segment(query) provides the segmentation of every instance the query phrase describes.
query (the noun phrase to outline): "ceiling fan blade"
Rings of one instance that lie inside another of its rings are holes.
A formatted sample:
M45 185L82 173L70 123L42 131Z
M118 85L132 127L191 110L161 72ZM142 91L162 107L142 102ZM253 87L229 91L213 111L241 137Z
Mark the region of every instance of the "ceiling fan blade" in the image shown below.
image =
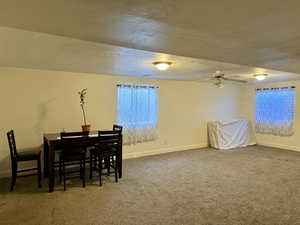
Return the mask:
M214 80L205 79L201 79L199 80L194 80L197 82L206 83L210 83Z
M202 78L197 81L201 81L208 82L210 81L214 81L216 79L213 77L204 77L206 78Z
M244 83L248 83L248 81L236 79L229 78L223 77L222 79L235 82Z

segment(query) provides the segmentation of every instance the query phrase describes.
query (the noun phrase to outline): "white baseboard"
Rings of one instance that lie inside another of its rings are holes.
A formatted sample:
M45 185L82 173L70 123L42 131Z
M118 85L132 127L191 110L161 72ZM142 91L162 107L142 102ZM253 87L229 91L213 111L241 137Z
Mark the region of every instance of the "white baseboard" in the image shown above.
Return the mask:
M171 147L151 150L140 152L127 152L129 153L124 152L123 158L125 159L143 157L145 156L156 155L172 152L190 150L195 149L204 148L208 147L207 143L203 143L199 144L182 146ZM283 149L296 151L300 151L300 147L285 145L273 143L263 142L258 142L257 144L259 145ZM0 172L0 177L10 177L11 175L11 171L9 170L5 170Z
M262 142L259 141L257 144L260 145L270 147L278 148L287 150L300 151L300 147L287 145L284 145L276 143Z
M136 152L130 152L126 153L125 151L123 158L125 159L142 157L146 156L162 154L172 152L188 150L202 148L208 147L207 143L202 143L200 144L191 145L181 146L171 147L158 149L148 150L150 151Z
M127 153L125 152L123 153L123 157L124 159L135 158L146 156L161 154L172 152L188 150L202 148L208 147L206 143L200 143L202 144L189 145L183 146L179 146L166 148L156 149L148 151L138 152L131 152ZM1 171L0 175L1 179L3 177L10 177L11 175L11 171L9 170L3 170L5 171Z

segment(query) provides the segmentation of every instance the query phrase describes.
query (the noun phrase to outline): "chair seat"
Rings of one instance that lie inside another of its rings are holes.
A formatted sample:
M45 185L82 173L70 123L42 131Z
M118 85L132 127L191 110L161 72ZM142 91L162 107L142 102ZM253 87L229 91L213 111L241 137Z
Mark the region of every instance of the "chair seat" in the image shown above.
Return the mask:
M78 148L80 149L73 149L69 151L62 151L60 154L60 158L64 158L65 161L74 161L81 160L84 156L85 158L86 150L84 149Z
M30 151L18 152L17 155L17 160L20 161L26 161L39 159L41 154L41 150L32 150L34 151Z
M60 152L60 155L66 155L64 156L72 155L85 154L86 150L83 148L75 148L68 150L62 150L64 151Z
M99 154L101 153L103 155L109 155L116 154L118 151L116 147L109 147L105 148L97 147L95 148L90 150L90 153L93 154Z

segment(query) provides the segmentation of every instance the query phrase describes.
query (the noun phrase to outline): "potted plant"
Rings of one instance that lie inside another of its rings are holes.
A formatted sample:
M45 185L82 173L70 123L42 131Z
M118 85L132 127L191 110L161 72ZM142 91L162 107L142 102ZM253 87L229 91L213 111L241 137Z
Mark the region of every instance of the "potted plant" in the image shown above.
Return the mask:
M91 127L91 125L87 124L86 121L86 116L85 109L84 107L86 102L85 101L86 94L87 92L87 88L83 89L77 93L80 95L80 105L82 110L84 122L84 125L82 125L82 131L90 131Z

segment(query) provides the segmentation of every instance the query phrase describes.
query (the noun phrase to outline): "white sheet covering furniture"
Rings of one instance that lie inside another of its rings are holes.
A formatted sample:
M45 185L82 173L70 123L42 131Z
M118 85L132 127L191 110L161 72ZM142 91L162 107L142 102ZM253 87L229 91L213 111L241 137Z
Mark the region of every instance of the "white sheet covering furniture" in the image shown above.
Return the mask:
M241 120L233 119L231 120L217 121L213 121L208 123L208 134L210 146L214 148L221 149L229 149L239 147L243 147L256 144L254 133L251 125L250 121L246 120Z

